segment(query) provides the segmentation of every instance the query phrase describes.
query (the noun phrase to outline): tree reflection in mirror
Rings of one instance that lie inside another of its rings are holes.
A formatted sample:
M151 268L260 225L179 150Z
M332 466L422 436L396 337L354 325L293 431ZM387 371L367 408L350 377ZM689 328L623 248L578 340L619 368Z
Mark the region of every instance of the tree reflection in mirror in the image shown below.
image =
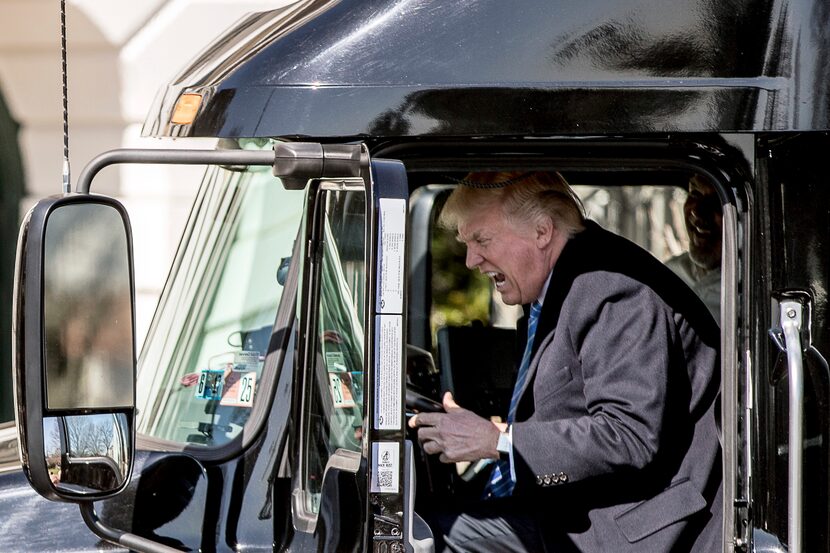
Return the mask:
M53 486L59 491L84 494L114 491L123 485L128 475L132 450L127 415L122 413L48 417L43 418L44 453L47 469Z

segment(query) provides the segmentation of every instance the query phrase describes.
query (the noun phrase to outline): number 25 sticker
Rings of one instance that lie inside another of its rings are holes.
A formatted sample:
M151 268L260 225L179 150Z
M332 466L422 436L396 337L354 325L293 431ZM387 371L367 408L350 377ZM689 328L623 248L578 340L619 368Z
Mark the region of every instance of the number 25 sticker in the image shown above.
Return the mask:
M238 400L240 404L251 406L253 402L253 396L256 374L255 372L249 372L240 378L240 386Z
M229 406L248 407L252 407L254 396L256 380L256 372L252 371L243 373L238 372L234 372L227 378L225 391L220 402L221 405Z

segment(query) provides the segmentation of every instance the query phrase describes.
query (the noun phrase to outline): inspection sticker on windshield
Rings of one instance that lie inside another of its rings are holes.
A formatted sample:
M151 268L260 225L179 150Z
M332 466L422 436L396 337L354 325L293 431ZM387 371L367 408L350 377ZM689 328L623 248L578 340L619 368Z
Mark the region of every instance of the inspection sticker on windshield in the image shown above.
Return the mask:
M220 405L227 406L247 407L252 408L256 382L256 372L252 371L244 373L239 371L233 371L227 377L225 381L225 391L222 395Z
M379 199L379 231L380 241L379 254L377 302L376 311L380 313L402 313L405 278L404 271L405 248L406 210L406 201L402 199Z
M336 408L348 408L355 407L355 403L352 391L352 375L347 372L335 372L329 371L328 373L333 405Z
M336 351L332 352L325 352L325 359L326 367L329 372L346 372L347 369L346 364L345 356L343 352Z
M263 358L258 351L238 351L234 353L234 359L233 370L245 372L254 371L259 371L263 363Z
M222 396L224 369L203 369L200 374L195 396L197 398L207 400L218 399Z
M402 351L403 346L402 335L402 315L377 315L376 320L375 368L375 391L374 428L378 430L392 430L401 428L402 397Z
M398 493L399 483L400 450L398 442L375 442L373 444L372 466L371 487L371 492L376 493Z

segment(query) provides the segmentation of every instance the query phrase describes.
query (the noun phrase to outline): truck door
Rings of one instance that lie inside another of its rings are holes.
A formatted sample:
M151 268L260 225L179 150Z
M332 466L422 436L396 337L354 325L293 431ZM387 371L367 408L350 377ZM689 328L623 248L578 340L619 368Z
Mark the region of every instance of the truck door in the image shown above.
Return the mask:
M403 551L405 530L403 489L405 456L404 425L405 242L407 191L405 170L400 162L373 160L370 174L358 179L327 179L310 181L306 198L303 264L297 314L299 318L296 409L296 466L293 486L292 515L296 544L314 542L325 551Z
M312 150L311 157L275 154L271 144L251 145L250 150L176 153L188 164L197 159L218 165L206 175L140 360L137 454L131 485L123 493L101 502L83 516L95 533L123 545L123 535L153 546L212 551L247 547L297 551L408 551L412 501L405 497L408 451L404 439L405 250L408 188L402 163L369 159L365 146L299 144ZM314 152L351 156L341 165ZM111 159L131 160L139 154L123 151ZM176 156L165 150L161 162L176 163ZM311 165L320 170L314 175L303 171Z
M830 138L824 133L805 133L800 135L770 136L761 139L757 146L759 174L758 207L760 229L753 269L763 276L756 282L759 356L748 386L754 405L751 415L755 442L748 453L747 474L751 482L754 550L797 551L824 552L830 550L830 377L826 360L830 349L830 326L828 322L827 290L830 285L830 242L827 234L830 227L830 190L827 186L827 170L823 162L830 147Z

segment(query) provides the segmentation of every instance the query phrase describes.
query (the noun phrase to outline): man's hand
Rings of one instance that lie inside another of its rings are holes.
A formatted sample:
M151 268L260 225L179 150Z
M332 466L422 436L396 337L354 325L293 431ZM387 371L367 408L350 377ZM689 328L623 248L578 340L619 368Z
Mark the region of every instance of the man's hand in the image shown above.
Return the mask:
M446 413L420 413L410 418L409 427L418 428L418 436L424 451L429 454L440 453L440 460L445 463L464 461L474 461L486 458L498 459L499 455L497 448L499 429L494 423L458 406L449 392L445 392L443 403Z

